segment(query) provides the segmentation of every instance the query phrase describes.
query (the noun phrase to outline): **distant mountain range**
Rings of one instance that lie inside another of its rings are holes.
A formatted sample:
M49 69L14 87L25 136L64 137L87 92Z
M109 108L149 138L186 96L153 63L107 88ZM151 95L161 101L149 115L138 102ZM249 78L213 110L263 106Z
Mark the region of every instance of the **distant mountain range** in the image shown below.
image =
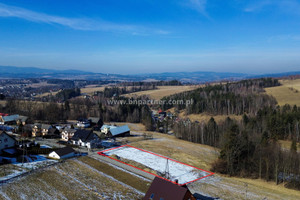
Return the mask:
M280 77L294 75L300 75L300 71L271 74L254 75L243 73L217 72L205 72L201 71L193 72L172 72L158 73L140 74L130 75L110 74L96 73L77 70L60 70L46 69L31 67L0 66L0 78L40 78L63 79L70 79L93 80L101 80L124 81L141 81L178 80L182 82L199 83L218 81L225 80L239 80L248 78L271 77Z

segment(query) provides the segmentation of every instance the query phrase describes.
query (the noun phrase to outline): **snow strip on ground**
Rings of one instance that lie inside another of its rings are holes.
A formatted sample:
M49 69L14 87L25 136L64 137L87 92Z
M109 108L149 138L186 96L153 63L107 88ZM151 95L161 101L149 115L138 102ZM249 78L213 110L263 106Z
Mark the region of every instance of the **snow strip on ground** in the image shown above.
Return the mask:
M193 167L186 165L164 158L143 151L138 149L126 146L114 149L104 152L105 154L109 156L114 154L122 158L123 158L137 162L143 164L143 165L161 173L165 173L167 164L168 161L168 165L170 178L173 182L176 178L177 179L179 184L184 184L191 181L195 180L204 176L209 175L209 173L204 171L199 170Z

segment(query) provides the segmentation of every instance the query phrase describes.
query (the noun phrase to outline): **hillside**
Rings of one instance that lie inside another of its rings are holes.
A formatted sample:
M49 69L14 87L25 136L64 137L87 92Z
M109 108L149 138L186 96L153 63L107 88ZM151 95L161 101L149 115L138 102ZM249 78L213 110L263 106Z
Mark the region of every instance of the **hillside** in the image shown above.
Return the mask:
M206 71L184 72L169 72L159 73L137 74L125 74L111 73L91 72L71 69L67 70L59 70L30 67L1 66L0 67L0 78L43 78L52 79L50 78L58 79L97 80L101 79L101 80L126 81L148 81L150 80L155 81L166 80L164 81L176 80L180 81L184 83L195 83L217 82L225 80L240 80L249 78L268 77L279 77L291 75L295 75L300 74L300 71L292 72L288 72L273 74L250 74L227 72L210 72Z
M172 95L177 93L181 93L181 92L193 90L199 87L202 87L199 85L190 85L186 86L157 86L158 89L143 91L126 94L123 96L129 97L142 96L144 95L149 96L150 99L153 99L158 100L166 96Z
M283 199L288 200L300 199L300 192L290 189L284 188L282 184L277 185L273 182L269 182L257 179L241 178L230 177L219 174L216 175L203 179L188 185L189 189L195 192L200 192L205 195L214 197L218 197L225 200L238 200L243 199L260 200L266 198L266 199L279 200ZM193 143L175 138L174 136L147 131L154 136L152 140L145 140L140 137L125 138L130 142L130 145L157 153L206 170L210 170L211 164L219 155L219 149L205 145ZM139 135L145 132L140 124L128 124L134 130L133 134ZM245 198L246 194L247 190L247 198Z
M285 80L280 80L281 86L265 88L267 94L273 96L277 101L279 106L280 104L281 106L287 104L300 106L300 79L290 80Z
M32 175L25 176L7 184L2 185L0 191L0 200L11 199L138 199L142 197L143 193L132 187L94 168L92 164L86 164L87 160L83 158L81 159L73 159L31 174ZM147 186L147 182L143 183L143 179L140 184ZM132 176L126 173L129 180ZM119 170L120 176L122 176L122 171ZM148 188L143 188L144 192Z

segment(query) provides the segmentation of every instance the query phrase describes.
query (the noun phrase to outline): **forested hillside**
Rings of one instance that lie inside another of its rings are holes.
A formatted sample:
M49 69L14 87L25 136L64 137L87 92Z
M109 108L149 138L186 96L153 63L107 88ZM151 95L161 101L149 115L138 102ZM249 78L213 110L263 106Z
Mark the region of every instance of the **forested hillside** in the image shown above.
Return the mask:
M187 113L207 113L211 115L226 115L230 114L243 115L242 121L237 121L228 117L224 122L216 123L213 117L207 122L192 122L189 120L180 120L174 124L174 133L176 137L193 142L210 145L221 149L221 153L219 158L214 164L212 170L222 173L238 176L244 176L276 181L276 183L283 182L287 182L286 186L299 189L300 161L300 155L297 151L297 142L299 142L300 107L287 105L281 107L276 105L276 100L272 97L264 94L264 87L279 86L278 80L274 79L256 79L224 84L203 87L196 90L174 95L166 99L194 99L194 105L180 105L176 107L180 110L186 109ZM277 140L292 140L292 145L288 151L281 148Z
M279 86L279 83L277 79L266 78L268 79L262 79L244 80L239 82L222 84L222 83L214 85L208 85L204 87L199 88L195 90L177 94L164 98L166 100L188 100L193 99L194 104L186 105L175 105L179 110L186 109L188 114L194 113L196 114L205 112L216 115L218 114L222 115L226 115L233 114L240 115L244 113L249 113L254 114L261 108L267 106L276 106L276 100L269 96L262 93L265 87ZM173 105L164 104L164 109L171 108Z

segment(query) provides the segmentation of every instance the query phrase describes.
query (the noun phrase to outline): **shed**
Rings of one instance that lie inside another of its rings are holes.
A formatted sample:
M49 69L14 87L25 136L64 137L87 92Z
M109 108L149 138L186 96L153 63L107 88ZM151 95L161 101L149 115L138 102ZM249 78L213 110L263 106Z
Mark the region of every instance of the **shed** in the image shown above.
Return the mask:
M129 136L130 134L130 130L128 126L126 125L118 127L117 127L113 129L110 130L110 132L113 138L114 137L118 137Z
M17 115L13 115L5 116L1 117L1 120L0 120L2 124L15 124L17 120L19 117L19 115L15 114Z

